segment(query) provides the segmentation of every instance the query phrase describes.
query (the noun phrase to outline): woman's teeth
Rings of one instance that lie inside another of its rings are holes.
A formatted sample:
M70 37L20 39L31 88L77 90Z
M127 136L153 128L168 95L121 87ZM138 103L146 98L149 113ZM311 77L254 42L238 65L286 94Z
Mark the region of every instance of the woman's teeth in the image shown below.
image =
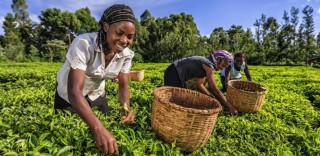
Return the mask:
M115 45L120 49L124 49L126 47L122 46L121 46L117 44Z

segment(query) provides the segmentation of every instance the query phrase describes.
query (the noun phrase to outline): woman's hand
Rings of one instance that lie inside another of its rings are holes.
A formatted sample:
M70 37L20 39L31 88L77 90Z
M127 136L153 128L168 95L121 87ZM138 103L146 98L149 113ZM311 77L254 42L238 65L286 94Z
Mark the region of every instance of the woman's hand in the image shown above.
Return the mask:
M229 107L231 108L228 108L229 113L232 115L238 115L238 111L233 107Z
M122 110L121 113L121 121L124 123L130 124L134 122L135 115L133 110L130 106L128 109L129 111L127 117L125 113L124 114L125 110Z
M113 136L104 126L101 126L94 129L94 135L98 149L106 154L114 154L118 152L118 146L116 142L116 140Z

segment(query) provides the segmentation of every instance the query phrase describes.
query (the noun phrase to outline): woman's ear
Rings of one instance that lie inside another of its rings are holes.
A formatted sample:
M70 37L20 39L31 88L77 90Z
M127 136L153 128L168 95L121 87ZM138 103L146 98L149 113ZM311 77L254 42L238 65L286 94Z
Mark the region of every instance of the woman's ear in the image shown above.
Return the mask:
M103 25L104 32L107 32L109 27L109 24L108 24L104 22Z

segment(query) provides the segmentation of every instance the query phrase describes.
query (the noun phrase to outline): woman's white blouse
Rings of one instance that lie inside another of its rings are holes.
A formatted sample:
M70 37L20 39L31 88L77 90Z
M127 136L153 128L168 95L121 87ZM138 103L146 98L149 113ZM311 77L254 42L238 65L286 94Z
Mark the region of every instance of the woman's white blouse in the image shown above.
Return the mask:
M244 61L240 67L240 71L239 71L235 69L234 61L230 63L231 68L230 73L230 77L231 81L233 79L240 79L241 77L241 70L242 72L245 68L245 63ZM227 69L224 69L219 72L219 73L221 76L225 76L225 70Z
M68 75L70 68L84 70L85 72L85 81L82 93L83 93L83 96L89 95L87 96L92 100L94 100L101 96L105 95L105 79L109 78L111 79L117 76L120 72L129 74L134 54L135 53L128 48L126 48L120 53L116 53L114 57L107 67L105 69L105 55L98 47L96 41L98 33L87 33L79 36L74 39L69 48L67 53L65 62L59 71L57 75L57 84L58 82L57 90L60 97L69 102L67 89Z

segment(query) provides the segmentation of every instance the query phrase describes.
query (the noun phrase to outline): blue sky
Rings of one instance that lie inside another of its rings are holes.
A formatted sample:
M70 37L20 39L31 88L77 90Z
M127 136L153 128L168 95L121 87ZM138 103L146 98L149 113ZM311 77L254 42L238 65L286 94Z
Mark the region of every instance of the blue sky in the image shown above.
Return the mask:
M116 3L122 3L131 6L134 11L137 18L140 19L140 16L144 10L148 9L153 17L163 17L184 12L187 14L192 14L197 27L202 35L209 35L215 27L222 27L226 30L230 28L232 24L243 26L243 28L249 28L254 30L254 25L255 20L260 18L263 13L268 17L275 17L279 23L283 23L282 17L284 10L289 12L292 6L299 8L299 20L302 21L302 10L306 5L310 5L314 10L313 14L316 32L320 32L320 0L26 0L29 7L28 11L32 20L36 22L39 22L38 16L42 14L40 13L47 8L58 8L62 10L66 10L73 12L81 8L88 7L91 11L92 15L97 19L99 19L103 11L109 6ZM0 34L4 34L2 27L4 18L8 12L12 12L11 6L12 0L0 0Z

